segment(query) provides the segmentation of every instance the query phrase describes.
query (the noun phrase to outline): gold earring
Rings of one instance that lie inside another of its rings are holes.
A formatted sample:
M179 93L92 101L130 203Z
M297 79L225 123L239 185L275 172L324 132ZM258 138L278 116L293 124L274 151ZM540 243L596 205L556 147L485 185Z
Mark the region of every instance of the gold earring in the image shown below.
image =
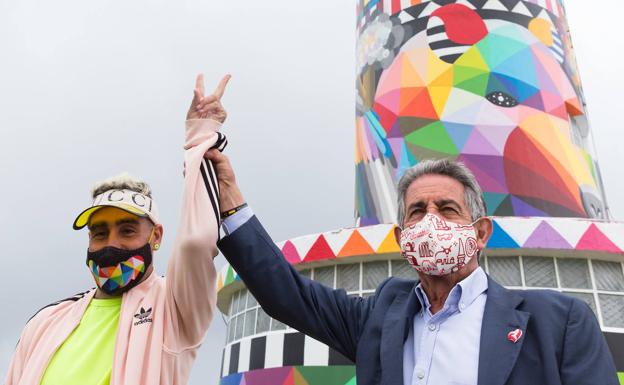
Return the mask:
M160 246L157 242L154 246L154 250L158 250L160 247Z

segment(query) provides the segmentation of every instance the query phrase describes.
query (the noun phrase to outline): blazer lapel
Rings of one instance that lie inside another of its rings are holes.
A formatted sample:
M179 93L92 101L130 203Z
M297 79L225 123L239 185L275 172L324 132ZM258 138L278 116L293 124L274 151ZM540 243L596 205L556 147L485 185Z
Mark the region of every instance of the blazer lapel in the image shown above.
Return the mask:
M415 314L420 310L420 304L413 289L408 293L402 293L398 295L388 309L383 324L381 346L382 384L403 384L403 347L406 339L409 332L410 322Z
M502 287L488 276L488 290L481 331L478 378L478 385L503 385L507 380L515 364L525 339L523 334L515 343L508 339L509 332L519 329L524 333L531 313L517 310L518 305L524 301L522 297Z

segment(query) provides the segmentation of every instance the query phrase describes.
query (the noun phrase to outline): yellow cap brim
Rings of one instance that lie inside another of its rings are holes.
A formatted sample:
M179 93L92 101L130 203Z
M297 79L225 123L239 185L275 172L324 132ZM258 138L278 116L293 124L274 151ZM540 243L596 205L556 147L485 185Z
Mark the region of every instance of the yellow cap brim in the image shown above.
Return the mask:
M117 204L108 204L102 205L92 206L86 209L78 215L73 224L73 229L78 230L82 229L89 224L90 217L98 210L104 207L114 207L125 211L140 217L147 217L148 215L144 212L137 208L127 204L121 203Z

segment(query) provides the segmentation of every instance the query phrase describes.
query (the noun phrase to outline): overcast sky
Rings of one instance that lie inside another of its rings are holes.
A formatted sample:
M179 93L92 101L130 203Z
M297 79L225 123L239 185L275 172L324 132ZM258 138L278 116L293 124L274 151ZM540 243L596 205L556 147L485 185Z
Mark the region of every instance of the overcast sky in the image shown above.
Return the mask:
M2 257L0 301L3 315L0 331L0 381L4 378L16 341L26 320L40 307L94 285L84 262L88 234L71 230L72 219L89 204L89 188L94 182L126 170L150 182L165 225L165 241L154 260L159 274L164 272L179 214L182 156L183 122L197 72L205 72L208 90L228 71L234 75L223 101L230 114L224 131L231 141L228 150L247 200L276 240L353 225L354 91L355 3L345 0L302 2L284 1L161 1L66 1L0 0L0 201L4 202L0 217L0 242ZM621 142L624 137L619 104L624 84L621 45L617 36L608 34L620 23L624 6L617 0L597 2L569 0L566 5L607 195L614 217L624 219ZM222 318L216 317L199 355L189 383L196 385L217 382L225 330Z

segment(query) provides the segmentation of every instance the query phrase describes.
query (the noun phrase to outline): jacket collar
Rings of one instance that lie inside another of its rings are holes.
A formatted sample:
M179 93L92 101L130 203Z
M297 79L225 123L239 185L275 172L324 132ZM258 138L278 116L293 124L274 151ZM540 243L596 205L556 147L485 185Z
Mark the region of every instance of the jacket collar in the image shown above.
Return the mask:
M523 301L522 297L515 293L504 288L488 276L487 298L483 318L480 341L479 370L478 385L501 385L505 383L515 364L524 341L524 335L515 344L507 338L509 332L519 328L524 334L531 314L517 309ZM411 291L398 294L388 309L383 324L380 351L381 349L382 379L381 384L403 384L403 350L413 316L422 309L415 290L417 281Z
M524 335L514 343L508 339L508 334L516 329L520 329L522 333L526 333L526 328L530 317L530 313L516 309L523 301L522 297L515 293L504 288L488 276L488 290L481 331L480 345L478 385L503 385L507 380L515 364L525 339Z

